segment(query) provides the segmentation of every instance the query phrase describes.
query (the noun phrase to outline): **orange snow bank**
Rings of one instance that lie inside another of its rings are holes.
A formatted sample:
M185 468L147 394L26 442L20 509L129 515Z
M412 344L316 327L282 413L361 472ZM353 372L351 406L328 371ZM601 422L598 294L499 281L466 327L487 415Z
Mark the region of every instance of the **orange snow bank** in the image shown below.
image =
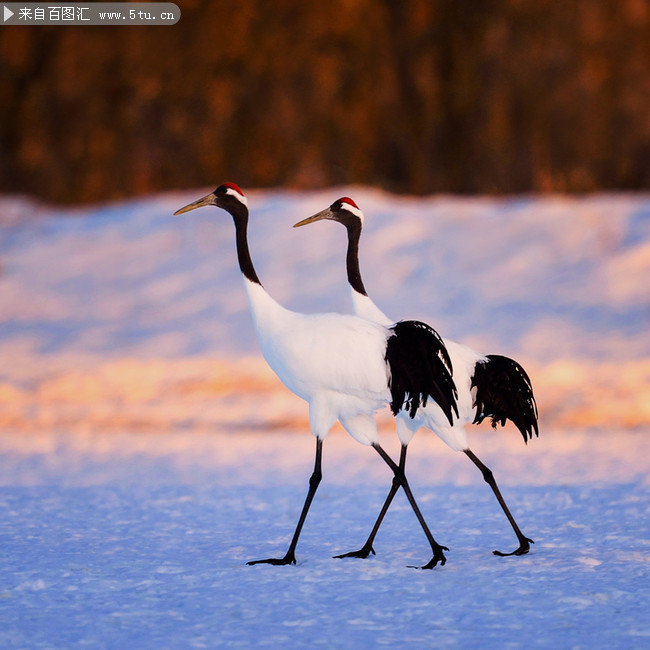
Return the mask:
M21 359L22 368L14 368L10 377L0 381L0 430L27 431L68 428L77 431L114 431L121 430L159 432L179 430L203 431L307 429L307 405L287 390L261 359L247 357L238 359L118 360L34 357L30 360L23 355ZM650 359L618 364L613 362L591 363L567 360L536 367L521 359L531 375L538 401L542 426L558 429L650 428ZM385 411L378 415L381 427L392 428L391 416Z

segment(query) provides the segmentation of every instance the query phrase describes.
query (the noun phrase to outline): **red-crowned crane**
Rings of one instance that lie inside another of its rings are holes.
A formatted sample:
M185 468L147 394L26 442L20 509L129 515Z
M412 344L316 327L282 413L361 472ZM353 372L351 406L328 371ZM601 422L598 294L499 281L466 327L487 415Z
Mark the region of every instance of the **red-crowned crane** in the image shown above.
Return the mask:
M429 428L454 450L464 452L478 468L491 488L517 536L519 547L510 553L494 551L499 556L528 554L532 540L523 535L504 501L491 470L470 450L464 425L470 422L476 424L489 417L494 428L499 423L503 426L510 419L521 432L525 442L534 435L538 436L538 413L530 379L525 371L516 361L500 355L483 355L463 345L443 338L453 369L453 377L458 393L457 405L459 417L453 421L447 418L433 401L419 408L413 417L408 417L403 409L397 415L397 433L402 445L399 466L404 472L407 446L419 427ZM360 272L358 252L364 217L362 212L351 198L343 197L324 210L295 224L294 228L322 220L333 220L345 226L348 237L346 262L348 278L355 314L384 325L394 322L383 313L367 295ZM369 538L361 549L336 557L365 557L374 552L372 544L386 512L399 487L395 480Z
M247 240L248 211L247 198L234 183L225 183L204 197L178 210L175 215L209 205L221 208L230 214L234 221L238 262L253 319L264 358L287 388L308 402L310 428L316 439L315 461L306 499L288 550L283 557L252 561L247 564L269 563L275 565L295 564L295 548L310 506L322 477L321 466L323 440L337 419L354 439L375 449L393 471L395 483L402 486L432 549L433 558L421 568L432 568L447 561L442 550L449 550L437 543L430 532L414 499L403 469L392 460L380 445L373 414L388 402L395 411L406 403L413 414L431 398L440 404L440 411L450 422L456 414L455 388L448 356L440 338L434 330L416 321L404 322L390 328L356 316L336 314L304 314L288 310L275 301L263 287L254 268ZM431 362L416 373L412 373L411 360L425 350Z

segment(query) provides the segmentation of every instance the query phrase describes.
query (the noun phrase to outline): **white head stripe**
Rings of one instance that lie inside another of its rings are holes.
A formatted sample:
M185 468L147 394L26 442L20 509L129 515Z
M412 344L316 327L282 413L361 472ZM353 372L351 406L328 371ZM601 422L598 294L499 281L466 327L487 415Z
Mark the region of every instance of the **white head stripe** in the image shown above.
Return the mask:
M246 206L248 206L247 199L247 197L242 194L238 192L234 189L230 187L226 187L226 194L229 194L235 196L240 202Z
M354 206L349 203L344 201L341 204L345 209L353 214L363 223L364 219L363 212L358 208Z

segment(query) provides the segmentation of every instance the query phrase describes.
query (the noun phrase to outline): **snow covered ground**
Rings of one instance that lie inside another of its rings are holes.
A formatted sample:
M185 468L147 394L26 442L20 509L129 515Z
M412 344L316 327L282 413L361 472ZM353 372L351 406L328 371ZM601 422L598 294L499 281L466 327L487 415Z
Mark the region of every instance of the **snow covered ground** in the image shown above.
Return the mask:
M330 556L361 545L390 484L390 475L377 455L335 430L325 443L324 477L300 541L297 567L245 566L245 561L284 553L304 498L314 453L304 403L288 393L261 362L235 263L232 226L226 214L210 208L179 218L170 214L202 191L75 209L50 208L15 196L0 199L0 602L0 646L13 648L126 647L500 647L643 648L649 647L650 547L650 197L634 195L495 199L399 198L362 187L318 192L251 191L251 249L264 284L284 304L303 311L348 310L343 264L344 230L330 222L293 231L291 225L347 193L367 214L361 261L368 290L388 314L426 319L446 336L519 359L530 370L541 410L541 436L525 445L516 431L476 427L470 438L474 451L491 467L521 528L536 541L528 557L498 559L490 551L515 548L514 534L472 463L423 431L412 442L408 469L414 492L437 539L450 548L447 565L428 572L406 568L429 560L426 542L404 498L399 494L376 541L377 556L364 560L334 560ZM398 455L389 415L379 416L386 448Z
M391 481L378 455L337 432L326 440L323 479L298 547L298 565L289 567L245 566L247 560L284 554L302 504L312 463L313 441L308 434L246 432L213 434L55 433L2 435L1 444L0 603L0 645L10 648L129 647L446 647L647 648L650 641L650 621L648 617L650 544L648 517L650 439L645 431L593 432L573 440L573 450L562 445L566 432L546 431L526 448L516 433L476 435L476 452L490 464L521 527L536 543L527 557L498 559L491 550L513 550L516 540L489 490L467 459L450 451L430 435L420 433L412 444L410 472L414 492L438 540L450 547L447 565L428 572L406 567L429 560L428 546L405 499L399 494L375 543L377 555L366 560L336 560L330 556L361 546ZM393 455L397 452L392 436L384 436Z

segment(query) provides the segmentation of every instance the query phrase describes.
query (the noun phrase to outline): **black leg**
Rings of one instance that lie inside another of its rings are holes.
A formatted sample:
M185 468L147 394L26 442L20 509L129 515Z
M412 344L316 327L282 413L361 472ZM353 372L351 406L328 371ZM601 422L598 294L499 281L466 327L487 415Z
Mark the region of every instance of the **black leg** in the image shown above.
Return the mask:
M364 545L358 550L339 555L333 556L336 558L344 558L348 557L363 558L367 558L370 553L375 554L373 546L374 540L386 514L401 484L399 479L395 476L393 479L392 485L372 530ZM402 473L404 473L406 456L407 446L403 445L401 449L399 468Z
M529 552L530 544L535 542L530 539L525 537L519 528L508 508L502 496L494 478L492 471L480 461L476 455L470 450L466 448L465 453L479 469L482 473L484 480L489 484L511 525L521 546L509 553L506 553L496 550L493 553L498 556L523 555Z
M433 553L433 557L428 563L421 567L414 567L412 568L432 569L439 563L443 566L446 562L446 558L443 553L443 550L449 550L448 548L437 543L430 531L416 503L407 480L404 472L388 455L379 444L372 445L393 471L396 478L402 487L423 530L430 544Z
M314 496L322 477L321 465L322 455L322 440L317 439L315 462L314 470L309 481L309 490L295 531L288 550L286 554L283 558L272 558L247 562L248 566L262 563L266 563L276 565L296 564L295 551L301 531Z

